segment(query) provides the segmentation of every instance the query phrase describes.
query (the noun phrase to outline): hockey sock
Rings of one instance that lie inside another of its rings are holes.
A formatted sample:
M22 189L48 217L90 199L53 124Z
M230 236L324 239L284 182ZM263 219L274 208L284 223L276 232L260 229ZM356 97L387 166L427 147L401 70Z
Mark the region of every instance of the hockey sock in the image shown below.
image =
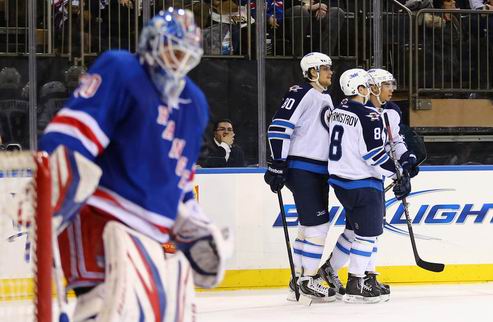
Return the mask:
M366 271L372 272L376 272L376 260L378 252L378 247L377 245L378 239L377 239L373 247L372 254L370 258L370 260L366 269Z
M321 258L323 253L325 242L329 226L328 222L327 224L321 224L323 225L305 227L305 239L303 243L303 250L301 256L303 271L303 275L313 276L317 273L320 263Z
M340 235L332 252L330 260L330 264L336 273L340 268L346 265L349 260L349 256L353 241L355 236L354 231L346 228L342 234Z
M368 266L368 264L372 255L374 246L376 242L377 237L364 237L355 235L355 239L352 245L350 252L350 256L349 273L359 277L364 277Z

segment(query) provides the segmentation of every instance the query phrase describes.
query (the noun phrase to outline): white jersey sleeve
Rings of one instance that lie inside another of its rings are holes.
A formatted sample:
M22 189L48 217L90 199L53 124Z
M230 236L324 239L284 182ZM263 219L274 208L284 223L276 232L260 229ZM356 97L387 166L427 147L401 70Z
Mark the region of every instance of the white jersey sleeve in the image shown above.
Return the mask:
M388 115L391 129L393 137L393 143L395 146L396 156L398 160L408 149L403 137L400 133L401 113L400 109L396 104L388 101L385 105L384 112Z

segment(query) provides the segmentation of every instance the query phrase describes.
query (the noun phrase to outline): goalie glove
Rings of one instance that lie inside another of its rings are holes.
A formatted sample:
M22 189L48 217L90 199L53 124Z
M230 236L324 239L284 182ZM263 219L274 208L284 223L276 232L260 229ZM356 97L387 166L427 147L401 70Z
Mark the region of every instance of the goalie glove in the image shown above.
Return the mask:
M69 224L71 220L78 212L85 202L93 193L97 188L102 172L100 168L94 163L86 158L80 153L72 151L61 145L49 156L49 165L51 174L52 186L51 204L53 209L53 223L58 234Z
M195 200L191 199L186 204L180 203L177 218L172 231L178 248L187 258L193 270L194 282L196 286L206 288L212 288L216 286L221 282L224 275L225 265L225 260L232 256L233 248L233 242L228 228L220 230L209 219L203 212Z

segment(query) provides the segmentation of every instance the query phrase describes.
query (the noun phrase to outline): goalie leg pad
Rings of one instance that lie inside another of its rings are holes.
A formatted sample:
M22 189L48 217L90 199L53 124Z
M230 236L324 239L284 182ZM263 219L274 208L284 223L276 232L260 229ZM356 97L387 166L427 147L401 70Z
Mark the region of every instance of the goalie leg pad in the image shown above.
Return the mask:
M170 322L175 321L193 321L195 317L194 290L191 268L183 254L164 254L160 243L117 222L111 221L106 225L103 235L105 254L106 275L105 282L90 292L80 297L81 301L77 303L76 312L91 312L96 316L95 321L99 322L106 321L117 322L158 321ZM98 297L103 299L99 312L83 307L87 305L98 306ZM80 313L79 316L91 317L89 313L84 314ZM88 300L90 296L97 299Z

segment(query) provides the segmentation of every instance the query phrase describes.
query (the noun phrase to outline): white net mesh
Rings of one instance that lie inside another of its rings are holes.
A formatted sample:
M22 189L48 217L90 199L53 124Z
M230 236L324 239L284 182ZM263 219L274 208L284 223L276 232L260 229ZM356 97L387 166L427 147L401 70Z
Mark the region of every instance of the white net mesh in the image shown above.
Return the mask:
M35 222L33 218L36 206L35 183L33 179L35 164L32 153L28 152L19 152L15 153L1 152L0 157L0 321L33 321L34 317L33 278L35 255L36 239L34 235Z

